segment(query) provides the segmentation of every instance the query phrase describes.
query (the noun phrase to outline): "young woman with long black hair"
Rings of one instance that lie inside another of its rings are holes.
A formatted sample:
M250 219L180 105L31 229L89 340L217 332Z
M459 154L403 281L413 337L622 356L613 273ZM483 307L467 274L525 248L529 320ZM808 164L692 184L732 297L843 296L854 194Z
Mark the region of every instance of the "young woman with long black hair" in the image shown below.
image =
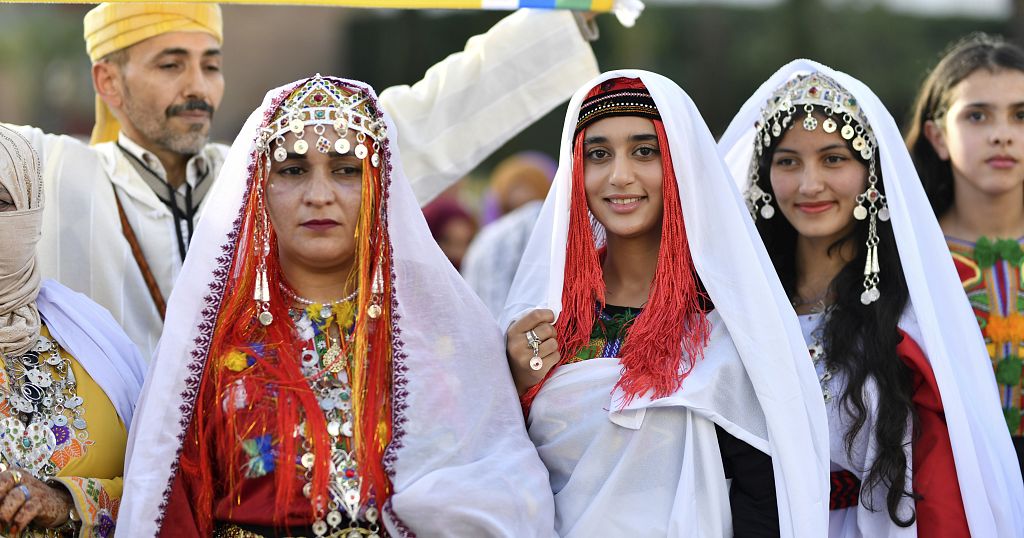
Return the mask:
M800 321L820 383L820 390L805 397L825 400L829 424L832 462L829 536L1018 536L1024 520L1024 493L991 385L991 373L980 357L985 353L952 267L935 261L945 259L943 242L895 123L876 96L858 80L804 59L783 67L746 102L719 144L737 182L745 187L750 212Z

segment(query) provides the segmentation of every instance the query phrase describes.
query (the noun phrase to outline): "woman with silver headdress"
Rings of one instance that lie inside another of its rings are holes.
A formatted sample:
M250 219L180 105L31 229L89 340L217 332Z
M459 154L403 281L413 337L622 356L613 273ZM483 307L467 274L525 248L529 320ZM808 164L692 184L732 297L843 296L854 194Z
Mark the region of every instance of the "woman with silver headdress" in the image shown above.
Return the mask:
M783 67L746 102L719 144L735 180L746 189L749 209L802 326L820 384L804 397L825 402L829 421L831 452L830 536L1020 536L1024 530L1024 491L993 387L993 374L983 359L985 350L951 263L936 263L948 259L942 236L895 123L877 97L858 80L810 61L800 60Z
M402 168L391 120L380 110L375 92L363 83L318 76L270 91L233 144L169 306L165 333L140 404L126 475L120 526L129 536L330 536L334 537L425 536L549 536L553 530L553 511L543 466L526 435L495 324L432 239Z
M521 262L503 316L509 361L527 413L528 431L548 469L555 500L557 533L561 536L663 536L670 537L753 536L820 537L825 531L827 432L823 404L793 396L816 384L796 321L779 315L786 301L761 244L752 234L742 201L695 105L675 83L653 72L626 70L606 73L582 86L570 102L563 131L559 170Z
M122 489L123 456L136 398L141 387L145 368L139 352L105 309L52 280L40 281L35 252L42 230L43 186L38 156L24 136L0 125L0 246L0 374L0 491L0 522L8 536L112 536Z

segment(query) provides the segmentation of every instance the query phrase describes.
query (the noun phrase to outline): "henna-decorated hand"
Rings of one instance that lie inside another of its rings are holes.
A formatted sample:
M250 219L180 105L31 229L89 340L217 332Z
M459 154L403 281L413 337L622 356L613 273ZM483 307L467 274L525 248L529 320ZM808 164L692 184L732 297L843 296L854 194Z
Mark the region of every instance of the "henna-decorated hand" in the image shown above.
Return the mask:
M56 528L67 522L70 510L73 506L73 501L69 492L61 486L50 486L32 477L28 472L12 468L0 473L0 523L8 527L9 535L16 536L29 525L42 528Z

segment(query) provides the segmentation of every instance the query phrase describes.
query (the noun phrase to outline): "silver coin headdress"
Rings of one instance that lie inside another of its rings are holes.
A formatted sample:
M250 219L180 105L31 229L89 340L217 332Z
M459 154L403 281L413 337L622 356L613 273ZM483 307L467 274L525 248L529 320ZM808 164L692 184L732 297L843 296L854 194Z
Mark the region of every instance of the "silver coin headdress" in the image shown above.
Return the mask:
M269 158L270 154L278 162L285 160L289 152L286 146L285 135L290 132L296 139L290 148L292 153L303 155L309 150L309 144L305 139L307 128L312 128L313 134L318 137L314 147L323 154L332 150L343 155L353 151L356 158L365 159L369 154L371 166L380 166L380 143L386 136L385 122L364 92L354 88L350 95L346 95L334 82L317 74L284 101L269 124L261 129L257 144L258 151ZM339 136L333 144L323 135L329 127ZM355 132L355 143L354 147L347 138L350 129Z
M889 221L889 211L883 194L878 190L877 163L877 140L864 113L854 96L831 78L820 73L797 75L774 92L763 107L760 120L755 123L755 152L749 168L750 185L745 194L746 203L752 216L770 219L775 213L771 195L759 186L759 166L762 155L793 126L794 120L801 120L801 127L808 132L819 129L830 134L837 131L868 164L868 184L866 190L857 196L854 217L858 220L869 219L864 289L861 300L864 305L872 304L880 295L877 286L879 279L877 220ZM825 119L820 122L814 113L824 114Z

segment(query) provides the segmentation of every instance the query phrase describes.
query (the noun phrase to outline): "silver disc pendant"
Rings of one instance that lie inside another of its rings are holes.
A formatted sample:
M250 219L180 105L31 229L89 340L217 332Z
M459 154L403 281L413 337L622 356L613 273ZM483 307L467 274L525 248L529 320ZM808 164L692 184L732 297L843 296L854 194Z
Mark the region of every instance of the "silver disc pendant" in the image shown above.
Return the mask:
M535 355L530 361L529 366L534 371L539 371L543 366L543 362L541 358Z
M818 122L816 118L809 114L808 114L803 121L803 128L808 131L813 131L818 127Z
M378 305L374 304L369 306L367 312L368 316L372 319L377 319L382 313L382 308Z
M871 303L869 291L865 290L860 296L860 300L863 305L868 305Z
M285 148L280 146L275 149L273 154L275 161L280 162L284 161L287 157L287 152Z
M334 147L336 152L342 155L346 154L350 151L351 147L350 143L347 139L343 138L339 138L335 143Z
M259 314L258 319L262 326L269 326L273 321L273 315L268 311L264 311Z
M890 213L887 205L879 210L877 215L880 220L884 222L890 220Z
M872 156L873 152L870 147L866 146L860 151L860 153L861 157L865 160L870 160Z
M371 163L373 167L378 167L380 163L379 153L373 153L371 157Z
M851 125L847 124L841 130L841 135L844 139L849 140L853 138L855 134L855 130Z
M303 140L297 140L294 144L293 149L297 154L301 155L305 155L308 150L308 143Z
M866 143L862 136L858 136L852 141L852 146L855 151L860 152L866 148Z
M859 205L854 208L853 214L856 220L864 220L868 215L868 211L863 205Z
M835 122L832 118L827 118L822 124L822 128L825 132L830 134L835 132L837 128L837 124Z
M304 124L301 119L294 118L289 123L289 128L292 133L297 134L301 133L304 128Z
M357 158L361 160L366 158L368 154L368 149L363 145L361 144L356 146L354 154Z
M775 212L774 207L769 204L765 204L760 210L760 215L765 219L770 219L774 216Z

